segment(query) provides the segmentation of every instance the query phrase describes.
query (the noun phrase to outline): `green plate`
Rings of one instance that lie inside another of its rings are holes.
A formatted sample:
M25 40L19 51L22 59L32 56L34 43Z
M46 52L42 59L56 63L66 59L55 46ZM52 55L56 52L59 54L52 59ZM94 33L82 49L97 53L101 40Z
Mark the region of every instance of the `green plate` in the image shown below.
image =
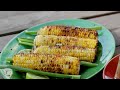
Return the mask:
M112 57L114 53L115 49L115 42L114 38L111 33L110 33L108 29L101 25L91 21L80 19L66 19L62 20L58 20L56 21L46 22L46 23L35 26L28 29L26 30L32 31L36 31L40 29L40 28L45 26L48 25L67 25L80 27L84 27L88 28L86 27L102 26L102 30L98 30L99 37L98 38L100 43L98 49L100 50L98 50L95 62L99 64L98 65L97 67L88 68L81 72L81 79L88 79L92 77L102 70L106 64ZM25 46L23 45L19 45L17 39L19 37L34 38L34 36L28 35L25 34L24 31L22 32L15 37L6 45L1 53L0 61L0 65L1 63L2 65L7 64L6 62L6 58L9 57L11 57L18 52L23 49L31 49L32 47ZM15 78L15 79L18 78L23 78L19 76L21 75L20 74L14 71L12 77L10 77L10 79ZM4 74L1 70L0 72L1 74L5 79L5 72Z

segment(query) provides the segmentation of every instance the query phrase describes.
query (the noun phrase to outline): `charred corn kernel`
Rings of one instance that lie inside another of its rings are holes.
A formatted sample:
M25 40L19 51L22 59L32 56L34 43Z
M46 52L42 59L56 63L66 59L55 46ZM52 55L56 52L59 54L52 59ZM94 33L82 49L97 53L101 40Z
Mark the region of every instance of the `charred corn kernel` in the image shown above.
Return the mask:
M14 55L13 60L13 65L22 67L27 68L40 70L42 71L53 72L58 73L69 74L73 75L71 74L77 75L79 74L80 66L80 60L79 62L78 58L69 56L51 55L40 54L36 53L37 54L33 53L29 53L31 54L20 54Z
M92 30L84 28L75 27L67 26L63 26L58 25L54 26L46 26L42 28L39 30L38 30L37 34L40 35L50 35L65 36L71 36L75 37L86 38L97 39L98 34L96 30Z
M67 46L42 46L38 47L33 51L34 53L45 54L61 55L64 55L71 56L79 58L79 60L85 60L83 61L93 62L93 61L95 58L96 53L96 49L84 48L77 47Z
M97 39L82 38L72 37L66 36L62 36L48 35L39 35L35 37L34 41L34 45L37 47L43 45L55 46L56 45L64 45L62 46L66 45L73 46L78 46L86 48L96 48L98 41Z

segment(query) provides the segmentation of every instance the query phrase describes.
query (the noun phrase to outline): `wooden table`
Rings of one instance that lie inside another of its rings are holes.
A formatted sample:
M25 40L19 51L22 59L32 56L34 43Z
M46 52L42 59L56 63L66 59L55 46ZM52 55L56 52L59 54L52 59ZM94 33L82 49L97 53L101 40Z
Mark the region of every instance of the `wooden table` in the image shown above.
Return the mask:
M5 45L14 37L22 31L35 25L43 23L49 21L61 19L72 18L78 18L87 19L93 21L94 21L103 25L108 28L115 38L116 44L116 48L115 55L120 53L120 34L120 12L118 11L0 11L0 52L1 52ZM95 76L90 79L102 79L102 71ZM2 77L1 78L2 80Z

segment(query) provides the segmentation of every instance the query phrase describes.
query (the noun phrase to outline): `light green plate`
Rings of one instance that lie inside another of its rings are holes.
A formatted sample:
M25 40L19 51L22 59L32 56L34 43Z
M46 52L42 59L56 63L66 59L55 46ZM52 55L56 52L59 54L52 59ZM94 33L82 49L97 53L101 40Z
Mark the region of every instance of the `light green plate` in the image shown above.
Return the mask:
M102 30L98 30L98 34L102 34L98 37L100 44L101 42L102 48L99 44L99 50L97 54L97 56L95 62L99 64L98 65L97 67L89 68L88 68L83 71L82 71L81 75L81 79L88 79L92 77L102 70L106 64L112 57L114 53L115 49L115 42L114 38L107 28L106 28L103 26L94 22L88 21L89 20L77 19L66 19L62 20L59 20L55 21L47 22L43 24L38 25L28 29L26 30L32 31L36 31L40 29L40 28L45 26L48 25L68 25L73 26L84 27L88 28L86 27L102 26ZM18 43L17 38L19 37L34 38L34 36L26 35L23 30L23 32L22 32L15 37L6 45L1 53L0 62L0 64L7 64L6 62L6 58L9 57L11 57L18 52L23 49L29 49L33 47L31 47L20 45ZM9 78L21 78L19 73L16 73L14 70L12 77ZM5 74L1 72L0 72L4 78L5 78Z

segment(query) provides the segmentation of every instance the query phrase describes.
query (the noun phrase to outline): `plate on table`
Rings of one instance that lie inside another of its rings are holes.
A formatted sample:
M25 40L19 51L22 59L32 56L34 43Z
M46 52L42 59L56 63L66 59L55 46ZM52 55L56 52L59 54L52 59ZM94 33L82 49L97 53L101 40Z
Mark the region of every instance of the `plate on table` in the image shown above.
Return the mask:
M84 28L90 27L101 26L102 28L102 30L97 30L98 34L99 34L98 39L99 40L98 51L96 57L95 63L99 64L98 65L97 67L88 68L83 71L82 71L81 75L81 79L89 79L101 71L109 60L111 59L115 51L115 41L113 36L109 30L105 27L104 26L94 22L88 20L78 19L62 19L64 20L59 20L47 22L42 24L37 25L26 30L31 31L36 31L40 29L42 27L49 25L66 25L80 27L86 27ZM20 33L10 41L8 43L4 48L1 53L0 59L0 63L1 65L5 65L6 63L6 59L7 57L11 57L18 52L23 49L29 49L33 48L29 46L20 45L17 40L18 36L19 37L34 38L36 36L33 36L25 34L25 31L24 31ZM19 73L14 71L15 70L10 71L13 73L12 77L9 78L22 78ZM0 72L3 77L4 78L8 78L5 75L5 73L2 68Z

